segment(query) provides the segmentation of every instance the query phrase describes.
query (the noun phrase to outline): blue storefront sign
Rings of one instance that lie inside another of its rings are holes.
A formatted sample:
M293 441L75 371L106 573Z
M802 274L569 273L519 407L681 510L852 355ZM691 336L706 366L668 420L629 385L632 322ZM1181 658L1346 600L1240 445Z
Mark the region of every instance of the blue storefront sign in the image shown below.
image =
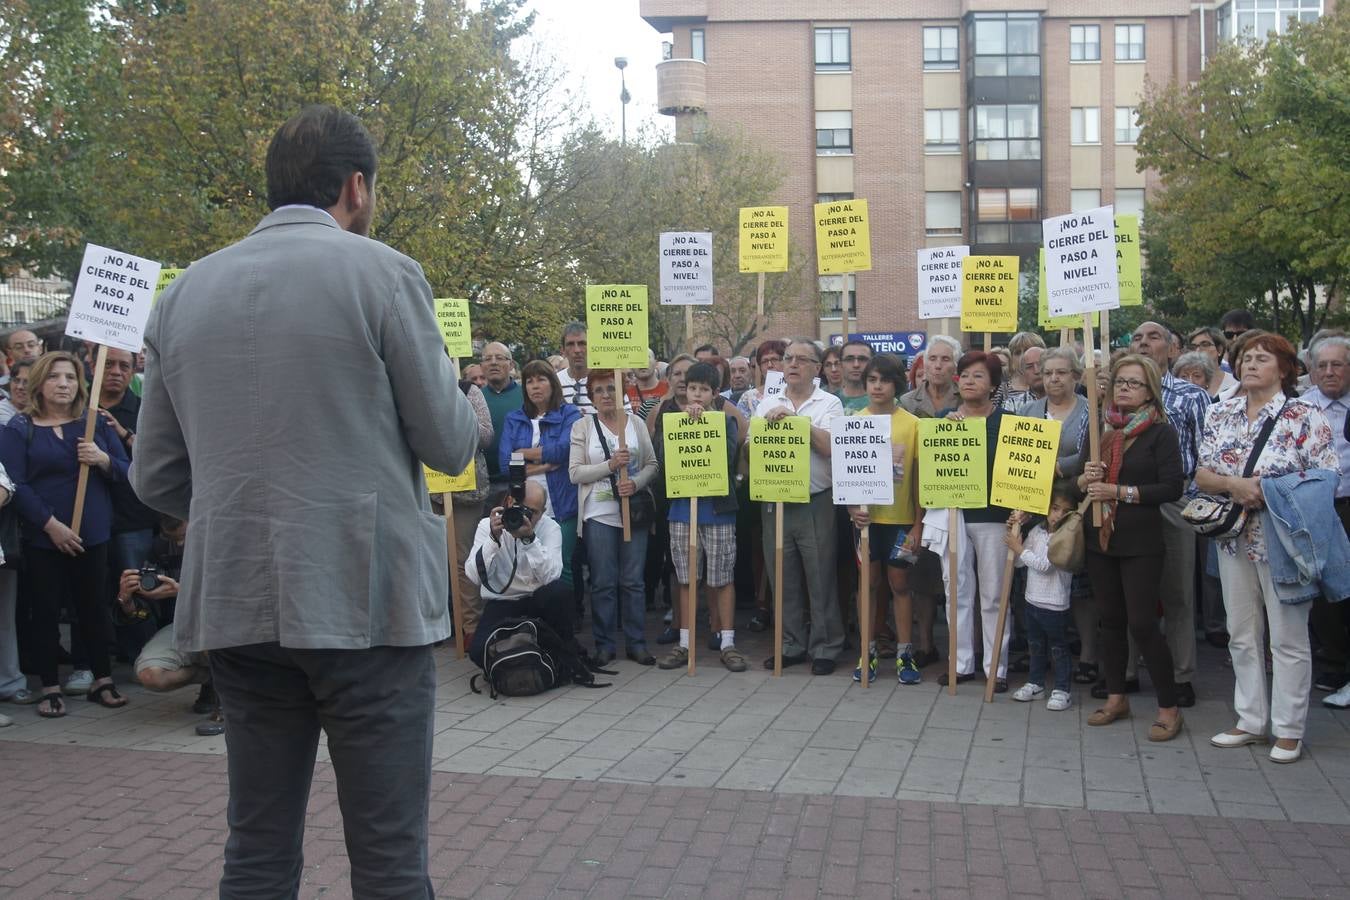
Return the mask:
M910 357L926 349L927 336L925 331L904 331L902 332L872 332L850 333L850 340L860 340L870 345L875 353L890 353ZM830 334L830 343L837 346L844 344L841 334Z

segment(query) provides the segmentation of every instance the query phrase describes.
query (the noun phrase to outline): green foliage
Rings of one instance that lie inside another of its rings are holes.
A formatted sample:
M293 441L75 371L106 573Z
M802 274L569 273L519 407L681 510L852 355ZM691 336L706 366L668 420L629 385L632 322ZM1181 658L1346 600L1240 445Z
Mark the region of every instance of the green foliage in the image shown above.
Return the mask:
M1329 319L1328 297L1336 297L1350 272L1350 117L1350 14L1336 13L1263 44L1229 44L1220 48L1197 83L1151 89L1140 110L1139 166L1157 169L1166 188L1144 220L1144 244L1149 260L1145 289L1150 301L1184 324L1210 324L1227 309L1247 305L1270 324L1305 340Z

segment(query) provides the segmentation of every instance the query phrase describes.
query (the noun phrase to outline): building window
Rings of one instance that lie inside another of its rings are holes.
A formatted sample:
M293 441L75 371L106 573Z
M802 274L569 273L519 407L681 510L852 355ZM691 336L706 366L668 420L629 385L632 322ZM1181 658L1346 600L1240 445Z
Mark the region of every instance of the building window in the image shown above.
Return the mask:
M958 27L923 27L924 51L924 70L954 70L958 68Z
M1071 108L1071 143L1077 145L1090 144L1094 145L1100 143L1100 136L1099 107L1094 107Z
M816 199L816 203L834 203L854 199L854 194L851 192L843 193L818 193Z
M1137 107L1115 107L1115 143L1120 144L1136 144L1140 131Z
M1078 212L1095 209L1101 206L1100 198L1101 194L1100 189L1073 189L1070 196L1071 205L1070 212Z
M1070 61L1100 61L1100 25L1070 25Z
M974 155L975 160L1040 160L1039 119L1039 104L986 105L982 104L974 107L972 130L975 144Z
M975 241L980 244L995 243L1036 243L1040 241L1040 218L1039 189L1032 187L1022 188L980 188L976 190L975 211L977 223L975 230Z
M691 45L691 58L697 60L706 61L705 34L705 29L692 29L690 33Z
M1144 24L1135 24L1131 25L1115 25L1115 61L1137 61L1145 59L1144 38Z
M1315 23L1323 14L1323 0L1237 0L1219 7L1217 11L1217 26L1220 39L1231 39L1242 37L1263 41L1271 34L1285 34L1293 23Z
M959 153L959 109L952 109L926 109L924 113L925 135L925 153Z
M850 28L816 28L815 33L815 71L847 71L851 68L850 39Z
M815 113L816 123L816 145L817 155L848 155L853 152L852 135L852 113L848 111L819 111Z
M1144 215L1145 191L1141 188L1132 188L1128 189L1118 188L1115 190L1114 209L1115 214L1130 214L1138 216L1142 223Z
M826 310L827 315L839 316L842 311L840 302L844 276L838 275L818 276L818 282L822 308ZM848 295L850 315L855 314L857 309L856 282L856 275L848 275Z
M959 235L962 233L961 220L961 194L958 190L950 192L925 192L925 215L926 235L931 236Z
M974 48L974 76L979 77L1034 77L1040 75L1039 32L1039 13L981 13L974 16L970 23L970 41Z

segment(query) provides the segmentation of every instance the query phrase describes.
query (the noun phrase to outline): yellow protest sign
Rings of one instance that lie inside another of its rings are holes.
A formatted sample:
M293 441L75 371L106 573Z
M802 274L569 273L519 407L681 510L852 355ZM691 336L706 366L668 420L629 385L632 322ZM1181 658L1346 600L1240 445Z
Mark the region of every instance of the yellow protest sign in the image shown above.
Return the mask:
M1067 314L1056 317L1049 314L1048 294L1045 281L1045 257L1044 248L1040 247L1038 254L1038 327L1046 329L1082 328L1082 314ZM1100 312L1092 312L1092 324L1094 328L1100 328Z
M919 443L917 455L919 478L919 501L922 508L982 508L989 505L986 436L986 420L982 418L970 418L959 421L944 419L920 419L919 424Z
M962 261L962 294L960 328L961 332L1016 332L1018 327L1017 316L1019 257L1014 256L966 256Z
M788 230L788 206L767 206L739 208L739 271L744 273L753 272L781 272L787 270L789 259Z
M810 419L804 416L788 416L771 423L760 417L751 418L749 439L750 495L753 501L803 503L810 501Z
M1120 306L1138 306L1143 304L1139 224L1139 216L1132 214L1115 214L1114 219L1118 285Z
M726 414L722 412L705 412L701 419L696 420L682 413L665 413L662 418L664 434L664 464L667 498L724 497L730 491L726 435Z
M423 464L423 470L429 494L438 494L468 491L476 489L477 485L475 461L471 461L465 470L459 476L452 476L434 470Z
M1059 420L1009 415L1005 414L1001 420L990 485L990 504L1042 515L1049 511L1061 426Z
M870 250L870 231L867 200L849 200L814 204L816 230L816 251L819 274L838 274L868 271L872 268Z
M469 310L469 301L465 299L434 299L435 315L449 355L454 358L473 356Z
M184 270L179 268L165 268L161 267L152 298L152 306L161 294Z
M591 368L636 369L646 367L648 360L648 289L646 285L586 285L587 365Z

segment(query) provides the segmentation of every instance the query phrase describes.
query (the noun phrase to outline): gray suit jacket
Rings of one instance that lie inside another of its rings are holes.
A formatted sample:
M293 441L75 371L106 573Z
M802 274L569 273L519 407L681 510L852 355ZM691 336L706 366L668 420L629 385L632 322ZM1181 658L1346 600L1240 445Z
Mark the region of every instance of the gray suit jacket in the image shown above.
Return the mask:
M479 437L474 413L458 388L434 316L431 291L417 263L379 242L344 232L321 210L291 208L271 213L244 240L193 263L159 298L146 328L146 370L131 481L138 496L155 510L190 520L174 632L180 650L195 651L269 642L292 648L337 649L424 645L448 636L448 571L444 521L431 512L419 460L442 472L460 472L472 458Z

